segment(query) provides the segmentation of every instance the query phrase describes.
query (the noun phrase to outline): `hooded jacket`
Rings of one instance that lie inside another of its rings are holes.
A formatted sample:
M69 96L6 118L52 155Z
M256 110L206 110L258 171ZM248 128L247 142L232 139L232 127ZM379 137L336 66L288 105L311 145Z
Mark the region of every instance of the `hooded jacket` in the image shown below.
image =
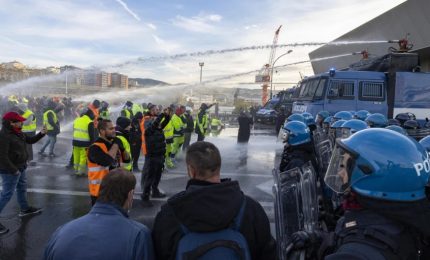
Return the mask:
M39 133L32 137L30 137L22 133L17 133L13 132L12 127L9 121L4 120L2 128L0 131L0 170L5 171L9 174L13 174L20 170L25 169L28 158L28 154L26 148L26 144L33 144L40 140L45 134Z
M271 235L269 222L268 218L260 204L251 198L243 194L237 181L224 180L220 183L213 183L191 179L188 183L186 190L177 194L168 200L157 215L154 224L152 235L157 259L174 259L178 243L183 235L180 227L180 223L186 226L190 231L199 232L209 232L221 230L226 228L231 224L238 212L244 198L246 197L246 205L240 229L248 244L252 259L276 259L276 243Z

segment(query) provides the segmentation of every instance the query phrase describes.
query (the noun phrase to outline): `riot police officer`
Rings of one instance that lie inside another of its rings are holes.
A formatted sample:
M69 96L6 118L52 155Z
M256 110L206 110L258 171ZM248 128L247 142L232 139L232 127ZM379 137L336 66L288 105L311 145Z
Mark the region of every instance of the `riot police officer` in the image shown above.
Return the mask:
M303 166L306 162L311 161L315 169L316 167L315 156L314 152L309 128L302 122L296 121L292 121L285 124L283 128L285 133L284 140L285 144L281 162L279 168L281 173L294 168Z
M293 247L298 249L318 245L318 258L331 259L427 259L426 251L426 239L430 237L430 226L428 222L430 215L430 201L425 197L429 190L428 181L430 173L430 161L429 156L423 147L415 141L402 134L389 130L388 129L366 129L356 133L347 139L337 139L335 148L324 181L332 190L344 196L343 207L345 211L344 215L338 222L334 233L326 233L318 231L300 231L293 234L291 239Z

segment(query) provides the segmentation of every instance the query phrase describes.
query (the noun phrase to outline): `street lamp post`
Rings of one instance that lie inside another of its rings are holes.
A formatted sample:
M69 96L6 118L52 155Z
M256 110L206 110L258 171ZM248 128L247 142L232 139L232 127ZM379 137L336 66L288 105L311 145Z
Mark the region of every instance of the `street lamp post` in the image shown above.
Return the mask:
M199 62L200 70L200 86L202 82L202 69L204 65L204 62ZM201 91L199 96L200 96L199 100L200 98L200 103L201 101Z
M273 94L273 72L275 64L280 58L292 52L292 50L288 50L287 52L281 55L277 58L276 58L272 64L271 70L270 81L270 99L272 98Z
M67 67L66 65L65 72L65 87L66 87L65 91L65 95L68 96L68 72Z
M200 72L200 85L202 82L202 69L204 65L204 62L199 62L199 65L201 69Z

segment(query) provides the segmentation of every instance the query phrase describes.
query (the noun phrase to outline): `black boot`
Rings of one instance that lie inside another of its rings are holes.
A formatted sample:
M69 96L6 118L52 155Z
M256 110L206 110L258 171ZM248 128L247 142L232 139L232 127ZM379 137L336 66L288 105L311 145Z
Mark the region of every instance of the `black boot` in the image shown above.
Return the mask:
M152 190L152 198L165 198L166 196L166 194L162 192L157 188L156 188Z

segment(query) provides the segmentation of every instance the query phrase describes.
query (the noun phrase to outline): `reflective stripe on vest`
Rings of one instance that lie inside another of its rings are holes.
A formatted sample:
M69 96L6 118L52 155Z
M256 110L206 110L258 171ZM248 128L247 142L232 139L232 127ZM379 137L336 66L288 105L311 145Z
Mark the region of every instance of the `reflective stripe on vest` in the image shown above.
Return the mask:
M55 124L59 121L58 120L56 113L52 110L47 110L43 115L43 123L46 127L48 131L54 129L54 125L53 127L48 121L48 113L52 113L53 115L53 120Z
M88 157L88 154L87 157L88 174L89 186L89 191L92 196L98 197L101 182L104 177L109 171L109 167L102 166L96 163L91 162ZM100 147L104 153L108 154L108 150L105 144L96 142L92 144Z
M130 162L132 162L131 154L131 150L130 145L127 139L123 136L117 135L117 139L118 137L121 141L126 152L129 154L130 158ZM129 171L131 171L132 167L132 165L131 163L127 163L121 162L121 166L125 169Z
M88 125L93 121L86 115L84 115L80 117L76 119L75 119L73 127L74 127L73 136L73 140L89 142L90 140L90 136L88 132Z
M36 118L31 110L27 109L22 116L23 117L27 120L31 115L32 117L33 115L33 120L30 122L31 123L26 125L27 121L26 121L22 127L22 132L26 133L35 132L37 128L36 119Z

